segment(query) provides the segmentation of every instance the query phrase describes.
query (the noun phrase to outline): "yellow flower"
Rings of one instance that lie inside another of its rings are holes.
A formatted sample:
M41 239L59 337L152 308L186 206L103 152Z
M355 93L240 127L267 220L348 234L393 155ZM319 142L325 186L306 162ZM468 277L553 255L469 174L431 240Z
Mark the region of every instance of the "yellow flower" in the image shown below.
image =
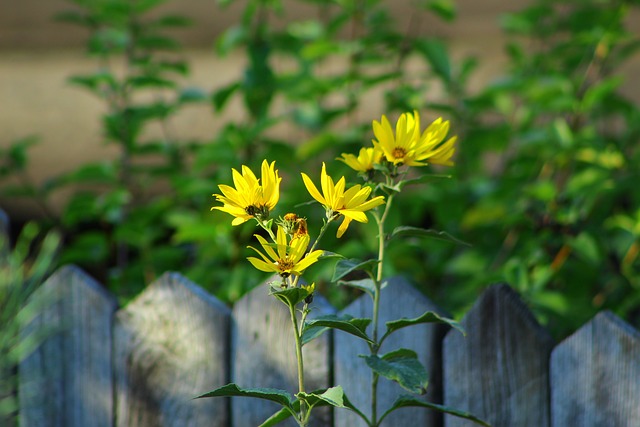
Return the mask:
M423 166L428 164L453 165L451 158L455 151L456 136L441 144L449 129L449 121L445 121L441 118L436 119L421 135L420 126L420 118L418 112L414 110L413 114L404 112L397 121L395 136L387 118L383 114L381 122L373 121L374 136L378 139L373 141L375 147L379 148L384 154L386 160L396 165Z
M391 125L385 115L382 116L381 122L373 121L373 129L376 140L373 140L374 147L381 151L388 162L398 165L405 165L412 166L416 165L415 158L416 153L415 150L416 142L419 135L419 126L411 113L403 113L399 118L396 124L395 136Z
M382 153L377 147L364 147L360 149L358 156L351 154L343 153L341 158L336 159L343 162L356 171L361 172L367 172L373 169L375 164L381 160Z
M248 247L257 252L262 259L251 257L247 258L255 268L267 272L274 272L285 278L292 274L300 276L304 270L317 261L324 251L316 250L305 255L310 239L308 234L293 238L287 244L287 236L285 231L282 227L278 227L275 245L268 243L261 235L255 235L267 255L250 246Z
M441 143L448 133L449 127L449 121L445 121L441 118L438 118L427 127L417 142L416 147L416 160L421 162L426 160L431 164L436 164L450 166L454 164L451 158L455 152L455 145L457 138L456 136L451 137L445 143ZM416 121L419 129L419 117L417 112L415 112Z
M369 220L364 212L380 205L384 203L384 196L378 196L366 201L371 191L370 187L356 185L350 188L345 191L345 179L343 176L336 184L327 174L325 165L323 162L321 177L321 181L322 195L318 190L311 180L306 174L302 173L302 177L306 187L313 198L323 205L327 211L327 217L331 219L338 215L343 215L344 219L337 231L337 237L340 238L344 233L352 220L365 223Z
M269 163L264 159L261 168L261 181L259 181L253 172L246 166L242 165L242 174L232 168L232 172L235 188L225 185L218 185L222 195L212 194L216 199L225 205L212 208L234 215L233 225L239 225L254 217L260 220L265 220L269 217L269 213L274 209L279 199L279 187L281 179L275 169L275 162Z

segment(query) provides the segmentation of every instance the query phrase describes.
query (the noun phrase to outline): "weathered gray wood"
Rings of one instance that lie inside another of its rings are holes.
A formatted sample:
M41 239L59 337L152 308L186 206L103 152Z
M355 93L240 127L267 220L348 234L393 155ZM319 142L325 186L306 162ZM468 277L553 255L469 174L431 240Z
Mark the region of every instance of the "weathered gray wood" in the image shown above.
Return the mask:
M604 426L609 427L626 426L631 427L640 425L640 333L610 312L602 312L555 348L551 356L551 398L552 426L559 427L569 426L578 427Z
M337 331L334 337L334 373L335 383L342 385L350 401L369 417L371 413L371 371L359 354L370 354L369 347L364 341L347 334ZM420 360L430 375L430 384L426 396L429 400L439 402L441 398L440 358L441 350L440 345L446 329L442 324L418 325L397 331L386 340L380 350L380 355L399 348L409 348L417 352ZM382 292L379 316L379 325L380 336L386 331L385 322L399 319L403 317L410 318L417 317L427 311L433 311L444 315L442 310L436 306L406 281L400 278L394 278ZM396 411L383 421L383 426L435 426L440 418L440 414L421 408L404 408ZM377 408L378 417L387 410L400 394L411 394L406 390L384 378L379 378ZM348 314L357 317L372 318L373 305L370 296L364 295L346 308L341 314ZM347 410L335 410L335 427L354 427L367 425L359 416ZM371 325L367 331L371 333Z
M553 346L553 340L539 324L515 292L505 285L495 285L486 290L461 322L467 332L466 338L452 331L445 337L443 350L444 402L447 406L468 411L497 427L543 427L549 425L549 406L548 377L549 355ZM446 415L445 422L446 427L473 426L472 422Z
M224 399L192 399L198 395L228 383L228 349L230 310L215 298L177 273L166 273L149 287L125 308L116 313L114 327L114 372L116 395L116 425L121 427L198 426L228 426L228 402Z
M254 289L235 303L233 312L235 321L232 330L232 381L242 387L267 387L285 390L294 395L298 390L297 360L289 310L285 305L269 295L268 281ZM303 355L305 366L305 388L307 392L330 386L330 333L326 333L303 347ZM248 398L232 398L233 425L237 427L258 426L281 407L274 403L258 399ZM334 313L335 309L320 296L316 296L313 302L309 319L319 315ZM329 426L331 410L327 407L314 409L310 426ZM284 426L297 426L294 420L290 419L280 425Z
M46 331L52 332L33 354L25 359L20 366L20 422L22 426L47 427L111 427L113 423L112 410L111 327L113 314L117 307L116 300L97 283L78 268L68 266L60 269L53 275L34 293L34 297L51 302L34 321L28 331L35 334Z

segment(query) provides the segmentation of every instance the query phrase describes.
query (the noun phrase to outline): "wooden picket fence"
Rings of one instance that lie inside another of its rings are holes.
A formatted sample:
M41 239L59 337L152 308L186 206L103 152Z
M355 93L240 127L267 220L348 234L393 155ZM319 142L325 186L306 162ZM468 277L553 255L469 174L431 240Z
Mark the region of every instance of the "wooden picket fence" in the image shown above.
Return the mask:
M232 381L244 387L270 387L296 391L296 366L287 308L268 295L267 285L258 286L231 309L178 273L166 273L126 306L119 309L115 297L78 268L69 265L55 272L37 293L50 302L28 330L47 330L49 338L20 365L20 426L59 427L257 426L279 408L254 398L192 399L197 395ZM558 345L536 321L515 292L505 284L488 287L462 321L468 336L435 324L402 329L388 339L382 351L402 346L416 350L432 377L426 398L475 414L497 427L640 426L640 333L611 313L604 311ZM367 408L370 372L356 355L368 352L365 344L339 331L326 334L304 348L308 390L340 384L356 407ZM383 290L380 322L441 310L402 279L398 279ZM384 421L383 426L472 426L472 422L417 408L402 408ZM314 426L356 427L364 424L348 410L323 408L315 413ZM381 379L379 414L403 391L395 384ZM370 302L366 294L343 311L357 317L370 317ZM320 297L316 297L314 316L337 311Z

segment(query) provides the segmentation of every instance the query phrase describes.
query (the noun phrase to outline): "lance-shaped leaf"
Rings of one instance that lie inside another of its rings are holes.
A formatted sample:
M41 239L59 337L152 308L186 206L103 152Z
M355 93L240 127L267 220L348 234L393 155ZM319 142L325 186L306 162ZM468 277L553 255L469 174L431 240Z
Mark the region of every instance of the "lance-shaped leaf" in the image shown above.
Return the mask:
M466 335L464 328L457 322L451 319L443 317L434 312L428 311L418 317L409 319L410 318L403 318L393 321L386 322L387 330L380 340L380 344L392 333L402 328L419 324L430 323L441 323L446 324L456 329L464 335Z
M403 187L408 185L425 183L441 179L450 179L452 175L436 174L432 174L428 175L423 175L417 178L405 180L399 182L392 186L385 184L380 184L379 187L389 192L401 192ZM382 166L374 165L374 169L384 171L386 167Z
M375 294L376 290L374 282L372 279L363 279L359 280L355 280L349 281L340 280L336 283L341 286L347 286L355 288L365 292L373 298Z
M203 394L196 397L196 399L200 398L217 397L251 397L276 402L288 410L293 414L296 414L292 404L293 400L290 394L283 390L268 388L249 388L243 389L233 383L231 383Z
M370 277L373 277L373 272L379 261L374 259L363 261L358 260L354 259L348 259L344 260L337 261L335 268L333 277L330 281L335 282L341 279L347 275L355 271L363 271L367 273Z
M368 366L381 376L396 382L402 387L409 391L419 394L425 394L428 384L428 376L425 369L417 358L417 354L412 350L403 348L388 353L382 356L374 355L359 355L365 359Z
M365 331L371 320L367 318L354 318L348 315L339 316L331 314L331 315L320 316L305 323L302 334L302 343L303 345L318 337L324 332L330 328L341 330L364 340L370 343L374 343L368 336Z
M380 418L380 423L390 413L397 409L405 407L423 407L469 420L486 427L491 427L489 424L473 415L464 411L433 403L417 399L411 396L402 395L393 404Z
M425 229L417 227L405 226L400 226L395 228L389 237L389 239L400 237L411 237L430 238L467 246L471 246L471 245L461 240L456 238L448 233L443 231L439 231L431 229Z
M294 306L301 302L308 296L309 296L310 292L303 288L296 287L294 288L290 288L279 290L273 289L270 295L272 295L285 304L289 306Z

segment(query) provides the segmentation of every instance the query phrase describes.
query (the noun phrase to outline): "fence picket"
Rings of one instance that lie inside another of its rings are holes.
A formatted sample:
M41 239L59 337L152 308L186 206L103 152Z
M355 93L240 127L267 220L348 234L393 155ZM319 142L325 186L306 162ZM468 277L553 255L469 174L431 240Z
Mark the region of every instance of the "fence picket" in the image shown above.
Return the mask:
M497 285L487 289L463 319L462 324L468 333L465 338L455 331L450 331L444 339L443 363L445 404L458 409L466 410L497 427L525 426L540 427L549 425L548 363L553 342L547 331L540 326L515 292L506 285ZM450 416L445 416L446 427L473 426L473 422Z
M608 426L612 427L637 426L640 421L640 333L610 312L601 312L593 319L557 346L551 354L551 393L552 425L557 427L570 425L575 427Z
M226 427L228 422L228 403L223 399L192 399L197 395L228 383L228 352L230 309L215 298L177 273L166 273L151 285L132 302L116 313L114 327L114 371L116 395L116 426L156 427L161 426L213 426Z
M34 294L34 298L40 298L46 306L28 328L35 335L44 334L48 337L35 351L22 362L19 369L20 425L39 427L113 427L111 344L111 331L112 317L117 307L116 300L97 283L78 268L68 266L56 271Z
M334 376L336 384L341 384L351 402L369 417L371 412L371 371L357 355L370 353L366 342L337 331L334 336ZM441 396L440 365L440 344L446 330L441 324L411 326L396 332L387 339L380 350L380 354L400 348L408 348L417 352L420 360L430 375L428 394L430 400L438 402ZM410 318L416 317L427 311L434 311L444 315L442 311L404 279L395 277L382 292L379 314L379 328L381 335L386 331L385 322L403 317ZM436 413L420 408L403 408L393 413L383 421L382 426L435 426L440 416ZM411 394L396 384L381 377L378 384L377 412L379 416L390 407L399 394ZM372 303L369 295L363 295L346 308L341 314L348 314L357 317L372 318ZM335 410L335 427L353 427L366 425L360 417L348 410ZM367 331L371 333L371 325Z
M294 339L292 335L290 315L286 306L269 295L269 286L265 283L257 287L247 294L234 305L233 313L234 321L232 336L232 381L243 387L265 387L286 390L293 394L298 390L297 367ZM330 334L325 334L302 348L305 362L305 388L309 391L329 386L330 368L329 360ZM277 404L263 400L244 398L232 398L233 425L237 427L255 426L259 425L280 408ZM336 312L321 296L317 296L312 303L313 310L308 319L318 315ZM311 426L330 426L330 409L326 407L314 411ZM291 418L281 425L285 426L298 426Z

